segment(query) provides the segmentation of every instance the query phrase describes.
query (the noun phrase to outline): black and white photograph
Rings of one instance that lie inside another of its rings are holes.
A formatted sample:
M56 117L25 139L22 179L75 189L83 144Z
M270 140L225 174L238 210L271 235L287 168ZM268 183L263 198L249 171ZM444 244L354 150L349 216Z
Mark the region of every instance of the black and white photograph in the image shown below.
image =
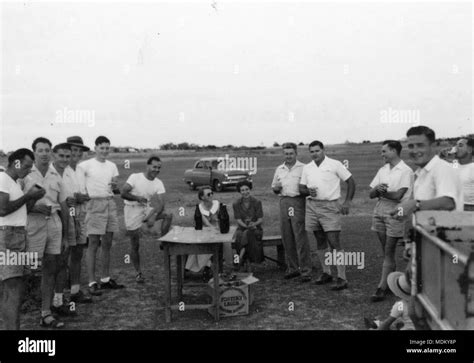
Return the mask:
M285 356L295 359L314 344L344 358L374 356L395 336L392 352L394 359L474 359L471 333L474 328L474 242L473 1L356 1L222 0L68 1L6 0L0 2L0 337L0 359L69 359L91 357L117 359L131 353L126 348L166 350L178 333L188 342L173 354L210 356L229 344L246 356L246 344L257 350L262 337L261 360ZM293 349L282 333L302 341ZM354 352L371 339L373 347Z

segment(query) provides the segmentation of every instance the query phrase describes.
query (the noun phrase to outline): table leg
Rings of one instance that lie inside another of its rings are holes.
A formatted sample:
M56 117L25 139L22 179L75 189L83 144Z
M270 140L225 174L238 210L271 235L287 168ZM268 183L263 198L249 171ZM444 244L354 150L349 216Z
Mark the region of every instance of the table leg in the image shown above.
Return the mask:
M176 258L177 278L177 289L178 301L181 302L182 300L183 279L182 260L182 255L177 255Z
M220 293L219 288L219 267L220 263L219 259L220 245L216 243L214 250L214 264L213 268L214 274L213 273L214 289L214 302L215 320L219 322L219 297Z
M165 319L166 323L171 323L171 272L170 270L171 268L169 251L169 247L166 243L163 253L164 257L164 267L165 301Z

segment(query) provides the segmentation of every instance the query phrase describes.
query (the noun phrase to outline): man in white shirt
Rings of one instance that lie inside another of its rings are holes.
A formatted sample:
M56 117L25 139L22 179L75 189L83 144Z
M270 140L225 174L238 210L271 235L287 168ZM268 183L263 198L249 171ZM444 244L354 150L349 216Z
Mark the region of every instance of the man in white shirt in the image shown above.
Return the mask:
M319 141L314 141L308 146L313 161L307 164L303 169L299 188L302 195L308 196L306 202L306 210L305 227L308 232L313 232L317 241L317 253L323 269L323 273L316 281L317 285L330 283L332 279L330 266L326 264L326 253L332 253L327 248L328 242L331 250L335 250L334 255L344 256L344 251L339 239L341 229L340 216L349 214L349 207L355 192L355 181L351 174L341 162L325 156L324 145ZM336 263L338 276L332 290L342 290L348 287L345 271L345 265ZM346 181L348 187L344 203L340 205L339 200L341 195L340 188L340 180Z
M161 180L157 178L161 168L161 162L160 158L156 156L151 156L147 162L147 168L145 172L131 174L123 188L121 195L124 200L124 216L126 228L131 240L131 259L136 271L136 281L143 284L144 278L141 269L140 262L139 249L140 229L145 221L149 229L154 226L155 221L162 220L161 231L161 235L165 235L168 231L171 225L173 215L164 213L165 202L163 197L165 193L165 188Z
M474 144L474 139L470 138L460 138L456 144L456 152L455 156L456 158L453 164L454 169L457 169L462 186L464 203L464 211L474 211L474 162L473 164L472 159Z
M8 166L6 171L0 173L0 253L5 256L9 254L11 256L16 255L16 260L21 261L19 255L26 251L27 242L26 237L27 211L27 204L33 205L38 200L42 198L46 193L45 189L34 186L25 195L16 180L26 177L30 172L35 158L34 153L27 149L18 149L8 157ZM24 286L23 276L27 267L20 264L8 264L4 257L4 263L0 263L0 279L2 283L3 292L1 302L3 323L6 330L18 330L20 326L20 309Z
M291 279L302 275L301 282L307 282L311 280L312 263L308 238L305 228L305 197L300 194L299 187L304 164L297 160L297 145L293 143L284 143L282 147L285 158L285 162L277 167L271 186L275 194L279 195L280 199L280 225L283 245L285 250L287 263L287 271L284 277L286 279Z
M42 136L33 141L32 147L35 154L35 162L30 173L24 180L24 190L28 191L36 185L42 186L46 191L45 196L36 202L34 206L28 210L27 236L29 252L37 253L42 260L41 281L41 289L42 301L40 326L48 328L60 328L64 326L52 313L51 308L58 264L58 257L61 253L62 247L67 244L65 240L67 233L67 209L63 195L62 178L51 164L51 142Z
M124 285L119 284L110 277L110 251L112 244L113 234L119 231L117 209L113 196L117 189L118 170L116 164L107 160L110 150L110 140L104 136L99 136L95 141L95 148L96 156L79 164L77 168L85 184L86 191L90 198L87 204L87 209L85 221L87 235L89 239L89 244L86 257L89 282L89 293L92 295L100 295L100 289L117 289L124 288ZM95 268L96 256L99 245L101 246L102 266L100 283L99 287L95 277Z
M400 220L408 216L415 212L421 210L463 210L461 183L453 165L439 158L436 148L434 131L426 126L418 126L410 128L407 132L407 144L410 156L418 168L415 170L414 192L413 190L414 199L403 201L395 207L391 214Z
M67 138L67 143L71 148L71 157L69 165L64 170L63 178L66 191L68 205L74 213L70 213L68 233L68 240L70 253L69 262L69 275L71 286L71 291L70 300L75 303L91 303L92 299L90 295L81 291L80 286L81 264L83 255L83 251L87 244L87 237L85 227L86 204L90 199L86 192L84 182L81 178L81 174L77 170L77 166L83 157L83 153L90 150L83 142L82 138L78 136L72 136Z
M392 272L396 270L395 256L397 241L405 236L405 221L398 220L389 214L399 202L408 200L412 197L413 181L413 171L400 157L402 146L400 142L393 140L387 140L383 142L381 152L382 158L385 163L378 171L376 175L370 184L371 189L369 195L371 199L378 198L378 202L375 206L371 229L377 233L384 255L381 279L375 293L370 299L374 302L384 300L388 294L389 290L387 283L387 276Z

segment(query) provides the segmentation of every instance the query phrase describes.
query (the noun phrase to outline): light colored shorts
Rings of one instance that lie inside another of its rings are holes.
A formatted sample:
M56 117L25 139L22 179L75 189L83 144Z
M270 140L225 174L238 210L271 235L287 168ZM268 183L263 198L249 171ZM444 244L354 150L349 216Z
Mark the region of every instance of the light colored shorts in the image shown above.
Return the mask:
M27 233L28 251L38 253L38 257L42 258L44 254L59 255L61 251L62 235L62 224L58 213L53 213L48 219L45 215L37 213L28 214L27 228L26 226Z
M76 216L69 216L68 223L69 221L68 230L68 246L86 245L87 241L87 237L85 223L86 209L85 205L80 205L76 210Z
M86 209L87 213L85 218L86 232L87 235L105 235L106 232L118 232L119 228L116 205L112 197L110 198L100 198L88 200Z
M0 252L4 257L0 263L0 280L5 280L17 277L22 277L26 272L27 266L18 263L14 264L11 264L12 254L16 255L16 261L20 261L20 252L25 252L27 244L26 235L26 229L15 228L15 229L0 230ZM9 256L8 261L7 260L7 256Z
M133 231L139 229L143 224L144 220L154 208L146 206L138 205L131 205L125 204L124 209L124 217L126 229L128 231Z
M314 231L321 230L325 232L336 231L341 231L341 206L338 200L330 201L306 199L305 227L306 231Z
M400 238L404 238L406 219L398 220L390 215L390 212L394 210L399 203L393 203L383 200L379 200L376 205L374 211L372 222L371 230L377 232L381 233L385 233L389 237Z

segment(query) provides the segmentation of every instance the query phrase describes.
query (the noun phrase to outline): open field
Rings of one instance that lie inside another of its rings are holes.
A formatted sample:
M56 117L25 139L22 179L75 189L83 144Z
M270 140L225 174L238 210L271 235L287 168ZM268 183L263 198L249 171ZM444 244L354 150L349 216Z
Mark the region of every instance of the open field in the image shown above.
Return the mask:
M162 255L157 242L150 236L143 238L141 244L142 262L146 283L142 285L135 284L135 273L132 266L124 263L124 256L129 253L129 242L125 235L122 200L117 196L121 223L121 232L114 237L114 247L112 251L112 276L128 287L123 290L106 292L90 306L82 305L78 307L79 317L73 320L66 320L68 329L318 329L364 329L362 316L384 316L388 314L395 298L376 304L369 302L369 296L376 290L382 263L382 251L374 232L370 232L371 214L375 202L368 199L368 185L380 166L379 144L341 145L327 147L327 155L341 161L346 160L358 186L350 216L343 217L342 239L346 251L365 251L365 268L348 267L349 289L338 292L330 291L327 286L319 287L313 283L303 284L296 280L282 280L283 274L270 260L254 268L254 274L261 280L255 284L255 303L248 316L221 319L217 324L207 312L174 312L172 324L165 324L163 311L157 308L162 305L163 294L162 277ZM167 211L174 213L174 224L191 226L197 193L189 190L182 180L184 170L191 167L197 158L214 155L226 156L218 152L168 152L160 154L164 163L160 177L166 188ZM275 167L282 162L281 149L265 149L251 154L229 154L229 156L257 156L257 174L254 178L253 196L261 200L264 207L264 234L279 234L278 211L278 198L269 190ZM141 155L112 155L111 160L118 164L121 186L132 172L143 171L147 156ZM39 310L37 309L22 315L22 329L38 329ZM229 205L238 195L234 189L213 195L215 198ZM311 248L313 253L314 277L320 273L319 263L315 254L315 241L311 239ZM306 147L300 149L299 159L303 162L311 161ZM399 271L405 266L399 249L397 263ZM185 298L202 292L185 288ZM268 248L266 254L275 258L275 248ZM130 160L130 169L124 169L124 160ZM290 312L288 308L290 302L294 302L295 310ZM178 211L183 206L186 215L181 217ZM207 298L204 296L191 296L191 300ZM86 287L86 280L83 272L83 282ZM403 159L407 160L406 154L402 154Z

